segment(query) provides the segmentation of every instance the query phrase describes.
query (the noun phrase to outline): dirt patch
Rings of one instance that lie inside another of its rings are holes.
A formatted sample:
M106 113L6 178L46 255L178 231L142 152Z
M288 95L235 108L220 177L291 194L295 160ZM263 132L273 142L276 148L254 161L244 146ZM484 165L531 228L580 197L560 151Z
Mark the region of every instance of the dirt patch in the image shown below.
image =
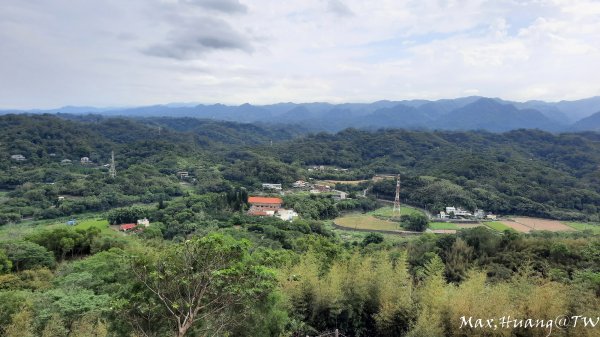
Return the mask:
M479 227L483 225L479 223L470 224L467 224L457 223L456 226L460 229L469 229Z
M507 220L502 220L504 221L498 221L501 223L519 232L525 233L529 233L532 229L532 228L516 222Z
M534 230L560 231L573 231L573 228L562 223L556 220L552 220L537 218L521 217L517 217L512 220L518 223L526 226Z

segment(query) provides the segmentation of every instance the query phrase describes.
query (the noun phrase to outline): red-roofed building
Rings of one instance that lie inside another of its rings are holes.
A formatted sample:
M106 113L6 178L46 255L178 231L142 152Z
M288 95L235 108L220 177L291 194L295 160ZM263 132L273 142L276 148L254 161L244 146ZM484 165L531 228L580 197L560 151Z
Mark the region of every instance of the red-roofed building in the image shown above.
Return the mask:
M134 223L130 223L128 224L124 224L120 225L119 230L122 231L128 231L133 229L138 225Z
M248 202L251 206L248 214L255 215L269 215L264 212L268 212L271 215L275 213L276 211L280 209L283 203L282 199L274 197L264 197L252 196L248 198Z

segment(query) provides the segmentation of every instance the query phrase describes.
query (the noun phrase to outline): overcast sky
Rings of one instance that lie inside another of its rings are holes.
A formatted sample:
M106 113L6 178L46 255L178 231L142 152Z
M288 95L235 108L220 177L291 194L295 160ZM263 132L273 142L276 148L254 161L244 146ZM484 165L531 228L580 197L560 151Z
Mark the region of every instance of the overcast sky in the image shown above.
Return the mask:
M310 0L0 0L0 108L46 108L67 105L128 106L175 102L189 102L239 104L246 102L260 104L290 101L367 102L385 99L395 100L418 98L434 99L476 95L518 100L540 99L552 101L600 95L600 1L523 0L487 1Z

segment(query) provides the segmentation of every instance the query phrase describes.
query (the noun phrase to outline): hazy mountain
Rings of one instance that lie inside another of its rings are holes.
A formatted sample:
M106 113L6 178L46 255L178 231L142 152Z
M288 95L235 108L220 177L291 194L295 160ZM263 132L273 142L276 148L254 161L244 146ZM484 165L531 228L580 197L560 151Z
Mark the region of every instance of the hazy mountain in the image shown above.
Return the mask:
M291 102L265 105L254 105L247 103L237 106L218 104L211 105L183 103L126 108L64 107L56 109L40 110L4 110L0 113L48 113L97 114L113 116L156 117L186 117L272 125L277 124L294 124L316 131L338 131L347 127L361 128L480 129L492 131L503 131L522 128L537 128L549 131L570 130L570 129L587 130L596 126L590 121L575 124L578 120L587 117L600 110L600 96L574 101L549 102L539 101L515 102L494 98L472 96L453 99L427 100L409 100L397 101L383 100L370 103L350 103L334 104L321 102L307 103L295 103Z
M522 128L533 129L539 129L555 131L560 129L560 125L546 117L541 112L531 109L520 110L509 104L502 104L493 99L487 98L480 98L474 102L440 117L434 124L438 129L465 130L474 130L479 129L499 132Z
M427 126L432 121L427 115L420 112L417 108L400 104L390 108L385 108L377 110L371 114L362 118L359 125L367 127L392 128L414 128Z
M600 131L600 111L598 112L585 118L584 118L572 125L572 130L579 131Z
M453 99L443 99L435 101L429 101L417 107L420 112L433 119L449 113L454 110L465 106L476 101L483 97L472 96L468 97Z

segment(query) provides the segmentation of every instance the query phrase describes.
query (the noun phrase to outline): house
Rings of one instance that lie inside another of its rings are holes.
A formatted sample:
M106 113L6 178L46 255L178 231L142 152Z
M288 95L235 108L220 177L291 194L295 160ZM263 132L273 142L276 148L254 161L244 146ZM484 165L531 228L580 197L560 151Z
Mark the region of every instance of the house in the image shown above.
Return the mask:
M249 202L251 206L248 212L249 215L258 216L274 216L279 218L285 221L291 221L299 215L292 209L285 209L281 208L283 202L282 199L273 197L261 197L253 196L248 198L248 202Z
M268 189L280 191L282 190L282 186L281 184L263 183L262 186L263 189Z
M307 182L302 180L297 180L299 181L294 182L292 186L295 188L302 188L307 187L308 183Z
M123 224L119 226L119 230L125 232L126 232L133 229L138 225L134 223L129 223L127 224Z
M333 199L337 201L341 200L345 200L347 197L347 193L342 191L340 191L334 190L335 194L332 197Z
M291 221L295 218L298 217L298 213L297 213L292 209L279 209L277 212L276 216L285 221Z
M81 157L80 161L82 165L83 164L87 164L91 163L90 159L88 158L90 157Z
M486 219L495 221L496 219L497 221L497 215L491 214L487 214L486 217Z
M450 216L455 215L453 216L457 216L468 217L473 216L473 214L469 212L458 207L446 207L445 213L449 215Z
M58 196L58 201L64 201L65 199L65 197L63 196Z
M70 164L73 162L69 159L63 159L62 161L61 159L61 164Z
M320 192L326 192L330 191L331 187L328 185L319 184L315 184L314 187L314 189Z
M11 159L17 161L25 161L26 159L23 155L19 154L15 154L17 155L11 155Z
M150 223L148 219L146 218L142 219L138 219L137 221L137 225L140 226L149 227Z
M188 178L189 176L189 172L187 171L179 171L178 173L177 171L177 176L182 179L184 178Z
M282 207L283 202L281 198L273 197L266 197L252 196L248 198L248 203L252 206L249 208L259 211L275 211Z
M485 217L485 211L480 209L477 209L474 214L475 217L479 219L481 219Z

